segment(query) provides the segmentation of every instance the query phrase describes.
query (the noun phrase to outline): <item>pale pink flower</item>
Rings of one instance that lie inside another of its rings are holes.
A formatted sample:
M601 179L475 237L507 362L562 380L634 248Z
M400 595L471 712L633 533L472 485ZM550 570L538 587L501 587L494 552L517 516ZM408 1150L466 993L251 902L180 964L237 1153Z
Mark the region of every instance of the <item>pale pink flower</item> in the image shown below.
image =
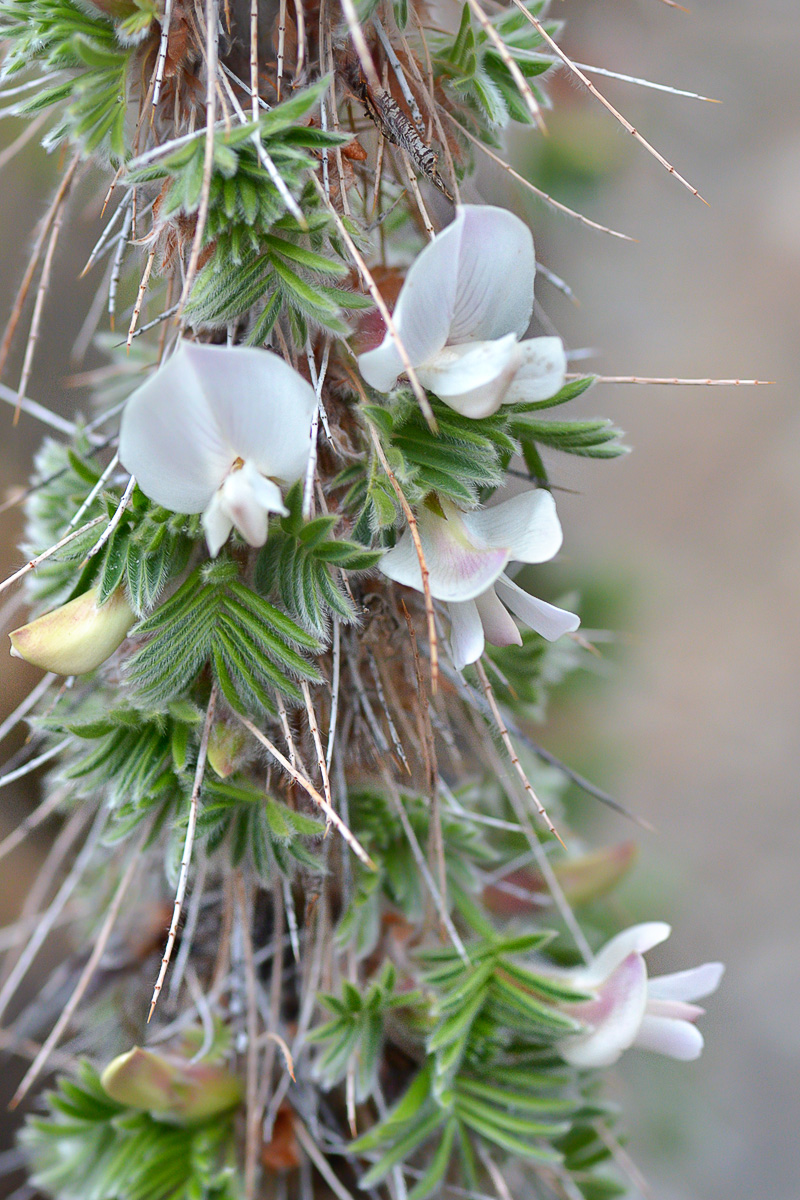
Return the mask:
M457 670L481 658L486 640L495 645L522 644L519 630L508 610L550 641L578 627L579 617L531 596L515 584L503 571L509 562L537 563L551 560L561 547L562 533L551 493L535 488L489 508L465 511L445 499L430 498L421 505L417 513L418 530L428 572L431 597L447 603L451 626L451 653ZM382 558L379 568L387 577L421 592L423 588L420 564L410 531L406 529L395 547Z
M422 250L408 272L393 313L393 324L421 384L457 411L471 418L486 417L504 404L551 399L563 386L567 364L561 339L553 336L521 340L531 320L534 293L535 259L532 236L526 225L510 212L494 206L458 206L455 219ZM395 339L388 332L380 346L359 356L359 366L364 379L379 392L390 392L405 367Z
M705 1011L693 1002L713 993L719 985L724 969L722 963L710 962L689 970L648 979L644 954L670 936L670 926L660 921L636 925L622 932L605 945L590 964L562 973L577 990L593 994L593 999L567 1006L567 1012L585 1026L585 1030L565 1038L556 1046L559 1053L567 1062L579 1067L604 1067L615 1063L626 1049L634 1045L683 1061L697 1059L705 1043L694 1023Z

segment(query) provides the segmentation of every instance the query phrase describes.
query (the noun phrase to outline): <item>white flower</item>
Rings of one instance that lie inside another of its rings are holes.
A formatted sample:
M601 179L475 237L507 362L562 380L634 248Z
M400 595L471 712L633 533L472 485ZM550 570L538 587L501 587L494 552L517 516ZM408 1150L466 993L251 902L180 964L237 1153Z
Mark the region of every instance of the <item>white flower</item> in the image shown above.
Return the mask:
M417 521L432 597L447 603L451 624L451 654L458 670L480 658L486 640L496 645L522 644L519 631L507 609L550 641L579 626L579 617L528 595L502 572L511 559L532 564L552 559L561 546L562 533L552 496L547 490L535 489L520 494L493 507L465 512L446 500L429 497L418 510ZM379 569L389 578L422 592L423 588L420 564L409 529L405 531L395 547L382 558Z
M568 1062L579 1067L605 1067L617 1061L625 1049L635 1045L683 1061L695 1060L703 1050L703 1038L694 1023L705 1011L693 1002L715 992L725 969L721 963L711 962L690 970L649 979L643 955L670 935L670 926L659 921L632 926L613 938L586 967L573 969L563 974L580 991L594 993L594 999L569 1006L567 1011L586 1026L586 1031L566 1037L557 1046L559 1054Z
M465 416L479 418L495 413L502 403L547 400L562 388L567 364L561 340L555 336L521 340L528 327L533 309L535 258L532 237L526 225L510 212L494 206L458 206L454 221L423 249L408 272L393 314L394 325L421 384ZM359 356L359 366L364 379L379 392L389 392L405 367L396 343L388 332L381 345Z
M316 399L313 388L288 364L271 352L251 348L214 346L182 341L174 355L131 395L124 410L120 436L120 460L150 499L171 511L201 514L210 553L216 555L234 527L249 544L260 547L267 540L268 512L285 512L280 486L290 485L304 475L310 451L310 430Z

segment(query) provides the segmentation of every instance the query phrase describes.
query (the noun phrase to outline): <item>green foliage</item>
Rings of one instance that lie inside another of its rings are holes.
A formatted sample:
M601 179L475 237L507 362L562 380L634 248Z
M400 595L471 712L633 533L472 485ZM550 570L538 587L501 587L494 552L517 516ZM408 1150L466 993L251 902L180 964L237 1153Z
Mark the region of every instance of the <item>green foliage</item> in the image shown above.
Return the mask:
M547 931L509 938L489 937L468 947L470 962L466 965L453 948L424 952L423 958L429 966L424 978L428 985L442 989L437 1002L438 1022L428 1041L428 1050L436 1056L435 1087L440 1092L449 1086L455 1073L462 1068L485 1071L487 1058L511 1048L537 1051L578 1028L573 1020L558 1009L557 1004L577 1001L587 998L567 984L519 964L516 957L542 949L552 937Z
M392 407L367 406L361 411L377 427L387 446L393 449L402 461L402 483L410 501L415 502L433 490L463 505L474 505L479 488L496 488L502 481L504 464L516 447L506 432L506 417L503 412L478 420L465 417L438 400L431 402L438 429L435 433L430 429L414 397L405 391Z
M347 488L342 501L342 506L353 518L353 538L367 547L382 530L390 529L399 521L401 513L394 490L376 454L372 454L366 460L356 462L339 473L332 485L336 488ZM393 470L402 477L405 466L401 457L390 448L386 456Z
M181 695L208 665L225 699L237 712L276 712L269 689L274 688L293 701L303 699L295 680L319 681L319 673L301 651L318 651L319 642L287 616L239 580L237 564L224 558L197 568L174 595L151 616L138 624L130 636L147 636L148 640L129 660L128 677L139 695L153 704L163 704Z
M122 525L110 541L104 559L102 573L102 588L109 594L107 577L115 550L123 560L123 573L128 599L137 616L143 616L151 610L168 582L181 574L187 565L194 542L202 537L199 519L172 513L149 502L137 487L132 498L132 520L128 529Z
M331 618L335 616L348 624L358 619L353 601L336 579L339 572L360 572L374 568L383 552L366 550L359 543L331 536L338 522L336 515L323 515L307 522L302 519L302 484L298 481L284 499L290 515L280 519L280 528L271 534L258 559L255 580L257 589L266 596L276 590L285 606L316 638L326 638Z
M531 417L530 413L564 404L585 392L595 380L590 376L568 382L557 394L547 400L500 407L497 413L482 419L466 418L433 396L429 397L438 428L431 430L411 393L403 389L387 405L365 404L360 411L379 433L389 463L410 505L418 504L428 493L435 492L466 508L488 498L501 483L513 455L521 452L533 479L546 485L547 473L539 451L540 445L581 456L609 458L625 453L627 448L618 442L622 432L603 420L557 422ZM376 454L343 470L335 480L334 487L347 487L342 506L354 516L353 537L367 544L380 532L395 525L401 518L394 491Z
M494 936L467 945L468 963L451 946L423 952L425 991L432 993L434 1023L427 1040L427 1059L396 1106L350 1148L357 1155L379 1150L381 1155L360 1182L363 1189L374 1185L437 1135L436 1147L411 1195L420 1200L434 1193L444 1179L457 1146L468 1178L475 1174L475 1143L536 1163L571 1166L577 1160L566 1140L587 1128L587 1107L573 1087L573 1075L552 1055L552 1044L578 1027L560 1006L586 997L549 973L533 970L518 959L542 949L552 935L541 932L509 938Z
M56 82L49 82L15 106L15 113L31 117L52 106L59 106L58 120L46 137L45 145L52 147L67 139L78 143L86 155L103 152L116 161L122 161L126 154L124 131L126 104L126 83L131 51L120 43L113 24L96 11L90 12L69 0L6 0L0 11L0 37L7 39L8 53L3 66L3 75L10 75L28 68L36 61L47 72L67 71L68 75Z
M379 933L381 913L387 901L401 911L409 921L419 920L423 915L427 899L427 892L399 817L389 799L377 789L354 790L349 797L349 808L354 830L379 867L377 872L357 871L355 894L341 920L337 932L337 939L341 945L352 945L360 958L373 950ZM443 813L441 819L443 839L448 848L446 864L448 894L456 907L468 903L468 897L477 890L479 878L477 867L494 859L477 829L447 813ZM419 845L426 846L430 835L430 804L423 796L404 793L401 800Z
M260 879L267 880L276 869L289 878L298 863L317 873L324 870L321 860L308 850L302 839L322 836L325 827L323 822L293 809L245 782L216 781L206 775L203 788L203 801L198 821L198 838L204 840L208 853L215 853L225 845L229 850L231 864L236 868L248 861Z
M615 458L629 451L619 440L624 434L609 421L602 419L553 421L549 419L543 420L529 415L544 409L556 407L575 399L589 389L594 382L594 376L588 376L569 381L555 396L546 400L519 404L509 408L508 432L516 439L530 471L536 475L543 470L538 447L545 446L562 452L584 457Z
M387 962L377 978L373 979L364 994L353 984L345 980L340 997L323 993L319 998L320 1002L333 1013L333 1019L316 1028L309 1036L310 1042L326 1044L327 1048L316 1063L316 1074L325 1089L329 1089L345 1078L352 1062L355 1067L355 1100L361 1104L374 1094L384 1036L384 1026L387 1014L396 1010L412 1008L421 1002L420 991L399 990L396 968Z
M92 459L93 449L80 434L72 447L49 438L44 441L36 454L30 492L25 503L26 528L23 549L27 557L32 557L54 544L67 533L67 522L77 512L101 475ZM76 565L92 547L99 534L99 528L94 528L71 543L58 555L47 560L27 578L28 593L42 608L53 607L69 598L78 580ZM107 508L98 496L86 509L81 520L81 525L103 514Z
M371 307L372 300L333 284L348 275L348 266L322 251L339 245L331 235L332 224L307 179L307 172L318 165L314 155L346 143L350 137L306 124L306 118L325 90L328 80L323 78L262 115L257 124L250 122L215 132L205 243L210 257L198 277L187 309L198 323L221 326L256 307L260 310L249 333L249 344L263 345L282 312L293 321L298 342L303 345L310 326L341 335L348 333L342 310ZM162 182L158 219L161 225L180 214L191 215L199 210L203 190L205 139L200 136L152 162L136 166L127 174L130 184ZM286 192L299 199L306 225L287 209ZM282 192L273 181L277 171L285 186Z
M172 513L151 503L137 487L127 511L101 553L84 562L103 529L97 525L64 547L29 577L28 587L34 598L51 607L97 584L101 604L122 584L136 616L144 616L153 606L169 581L185 571L194 542L202 536L199 518ZM60 540L67 531L66 520L77 513L101 479L101 470L94 461L92 449L79 434L72 446L47 440L37 456L32 492L26 504L27 530L26 551L32 556ZM84 510L77 528L101 515L111 519L122 495L118 487L110 486L103 488Z
M106 833L108 841L117 841L126 836L146 814L157 810L161 819L181 803L192 780L188 772L195 748L197 727L202 718L199 710L185 701L173 702L163 712L137 708L125 703L98 711L97 703L91 698L75 712L62 711L61 705L41 724L56 734L72 734L75 740L60 774L74 796L87 801L95 801L100 797L113 816ZM91 743L93 748L86 750L85 743Z
M622 432L606 419L559 421L540 421L514 417L510 423L510 428L519 441L524 451L528 445L545 446L574 455L597 458L614 458L626 453L628 448L618 442Z
M464 3L459 30L454 38L441 36L432 39L434 72L443 82L452 97L469 108L479 126L489 130L507 125L510 120L527 124L531 123L531 115L515 81L497 47L483 27L475 23L469 4ZM494 28L527 82L540 106L545 107L549 104L546 94L532 82L552 65L552 57L538 32L517 9L511 8L491 18ZM545 7L545 0L530 0L526 7L531 14L540 18ZM558 22L542 22L552 37L561 26Z
M437 814L419 782L426 766L424 728L400 800L413 837L369 764L367 736L345 663L333 788L344 819L379 867L369 872L348 852L320 853L326 826L281 775L270 793L260 760L235 736L209 757L199 797L195 848L212 858L213 884L196 902L220 914L219 883L236 870L252 910L278 936L271 884L289 887L304 903L289 913L293 947L302 943L313 955L286 969L270 1001L260 974L253 978L264 1031L298 1032L315 1050L296 1056L298 1088L287 1099L313 1119L315 1086L339 1091L308 1127L324 1153L342 1149L335 1126L356 1101L360 1127L376 1122L349 1150L369 1157L361 1187L381 1186L396 1165L409 1174L408 1200L440 1195L447 1181L481 1194L487 1190L486 1153L504 1170L515 1159L564 1177L588 1200L617 1195L617 1183L596 1171L610 1154L598 1130L609 1115L557 1053L560 1040L578 1028L568 1007L584 998L554 968L569 956L536 921L498 931L481 898L530 848L499 781L477 775L466 789L442 784ZM513 457L521 453L531 475L546 484L543 449L594 457L622 454L618 430L602 420L559 420L544 412L577 398L594 381L575 379L549 400L505 407L483 420L467 419L433 396L434 431L406 385L374 403L352 404L334 339L328 385L337 415L349 403L342 436L320 455L321 486L342 488L341 513L302 519L303 483L296 483L259 554L236 540L212 563L203 559L201 519L159 509L137 489L102 553L86 557L120 503L122 469L102 474L114 442L98 447L80 433L69 446L47 443L27 507L30 556L58 541L75 515L94 525L29 577L32 595L48 607L95 586L102 601L123 587L137 616L136 647L120 670L65 691L38 725L71 743L52 773L67 802L106 810L105 841L114 844L147 819L150 857L162 856L174 875L187 838L203 711L215 686L223 704L253 719L276 716L276 695L301 703L301 682L323 682L313 658L323 652L332 621L359 621L348 577L375 568L403 515L392 481L369 442L374 431L408 503L436 507L436 496L470 509L502 486ZM52 75L15 107L18 114L54 113L48 145L64 141L128 167L119 177L152 207L155 271L180 289L181 253L207 200L200 268L183 315L191 327L225 329L233 342L263 346L280 332L294 358L320 330L338 340L349 333L347 314L373 304L359 292L337 226L309 178L351 136L319 127L312 115L330 80L299 89L254 120L220 120L214 130L209 184L202 113L205 65L193 27L173 111L141 125L143 154L129 162L124 126L127 84L140 96L151 77L163 8L159 0L101 0L109 18L86 0L0 0L0 33L8 43L2 74L15 75L31 65ZM34 1184L63 1200L241 1200L235 1165L246 1121L231 1114L188 1130L112 1102L90 1066L46 1097L47 1116L30 1121L24 1139L35 1165ZM431 32L432 76L462 126L491 142L503 125L532 119L501 53L464 3L458 33ZM541 718L548 687L576 664L575 643L552 645L526 630L520 647L488 648L487 659L499 702L519 717ZM522 12L509 7L489 19L542 106L548 99L539 85L553 59ZM468 739L482 699L445 671L429 716L450 746L448 724ZM375 196L386 267L412 224L397 177ZM445 906L467 949L440 942L419 849L431 861L441 847ZM368 243L366 208L373 167L355 167L354 214L341 218L356 242ZM290 715L290 754L302 772L316 770L313 741L302 709ZM231 991L220 999L205 976L199 982L226 1034L240 1030ZM415 742L414 695L400 687L396 713L409 747ZM408 0L390 0L398 29L409 20ZM317 998L327 1012L316 1030L306 1028ZM354 0L364 22L377 10L376 0ZM326 878L318 912L309 875ZM242 732L223 715L211 733ZM530 14L543 16L547 0L526 0ZM222 21L221 63L232 48ZM457 747L442 774L458 773ZM344 469L332 485L328 472L333 459ZM318 78L320 65L308 61L304 78ZM139 381L129 369L121 388Z
M135 614L140 617L148 613L169 581L182 573L188 564L193 544L201 535L199 519L173 513L152 504L137 487L133 495L129 512L120 523L100 555L89 560L76 587L77 592L96 582L99 590L99 602L104 603L120 585L124 584L127 596ZM105 498L109 518L117 508L112 495Z
M494 416L479 420L467 419L432 396L431 403L438 428L435 432L429 428L413 396L402 390L389 406L367 405L360 410L378 432L390 465L410 504L419 503L428 493L435 491L466 507L474 506L482 489L493 491L502 481L504 468L516 448L516 443L506 434L507 416L502 410ZM368 544L377 533L396 524L401 515L393 488L377 456L374 452L368 459L345 469L336 479L334 487L347 487L342 506L354 517L353 537Z
M94 1068L83 1062L75 1080L64 1079L45 1097L46 1117L31 1117L21 1138L32 1163L34 1185L63 1200L238 1200L241 1194L235 1167L232 1116L219 1115L205 1124L187 1127L162 1122L112 1101L105 1092Z

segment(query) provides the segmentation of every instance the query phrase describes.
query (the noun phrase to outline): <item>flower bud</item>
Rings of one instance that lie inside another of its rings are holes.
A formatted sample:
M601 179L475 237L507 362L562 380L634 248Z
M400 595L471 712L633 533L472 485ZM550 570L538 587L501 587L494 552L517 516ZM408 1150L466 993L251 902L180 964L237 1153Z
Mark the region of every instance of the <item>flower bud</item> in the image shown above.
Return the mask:
M193 1062L176 1056L162 1055L140 1047L135 1047L128 1052L115 1058L101 1074L101 1084L112 1099L131 1108L149 1112L153 1117L183 1125L203 1122L238 1105L243 1097L240 1082L221 1063L205 1061Z
M242 752L245 746L246 736L243 730L223 722L219 722L212 727L209 739L207 751L207 761L219 778L225 779L235 771L240 763Z
M606 895L622 880L634 863L638 850L635 842L624 842L580 857L555 863L553 871L570 904L577 906L591 902ZM505 916L517 915L537 909L541 904L550 902L551 898L547 882L541 873L532 868L520 868L485 888L483 899L492 912Z
M98 588L93 588L78 597L10 633L12 655L60 675L80 675L93 670L105 661L121 644L136 618L127 601L123 590L119 589L101 606L97 604Z

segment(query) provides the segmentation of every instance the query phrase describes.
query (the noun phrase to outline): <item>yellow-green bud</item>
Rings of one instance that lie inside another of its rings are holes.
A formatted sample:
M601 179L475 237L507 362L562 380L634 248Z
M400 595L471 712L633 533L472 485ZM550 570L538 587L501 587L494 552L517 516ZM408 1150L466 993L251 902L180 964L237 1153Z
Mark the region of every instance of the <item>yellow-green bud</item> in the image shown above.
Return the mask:
M108 1095L117 1102L138 1110L149 1112L155 1118L185 1125L203 1122L238 1105L242 1098L241 1083L221 1063L206 1061L192 1062L176 1056L162 1055L138 1046L116 1058L102 1072L101 1082Z
M212 727L209 739L207 753L208 763L219 777L224 779L234 772L239 765L242 752L245 746L246 736L243 730L223 722L219 722Z
M10 633L11 654L54 673L67 676L84 674L97 668L119 647L136 619L127 601L123 590L119 589L100 607L97 603L97 587Z

